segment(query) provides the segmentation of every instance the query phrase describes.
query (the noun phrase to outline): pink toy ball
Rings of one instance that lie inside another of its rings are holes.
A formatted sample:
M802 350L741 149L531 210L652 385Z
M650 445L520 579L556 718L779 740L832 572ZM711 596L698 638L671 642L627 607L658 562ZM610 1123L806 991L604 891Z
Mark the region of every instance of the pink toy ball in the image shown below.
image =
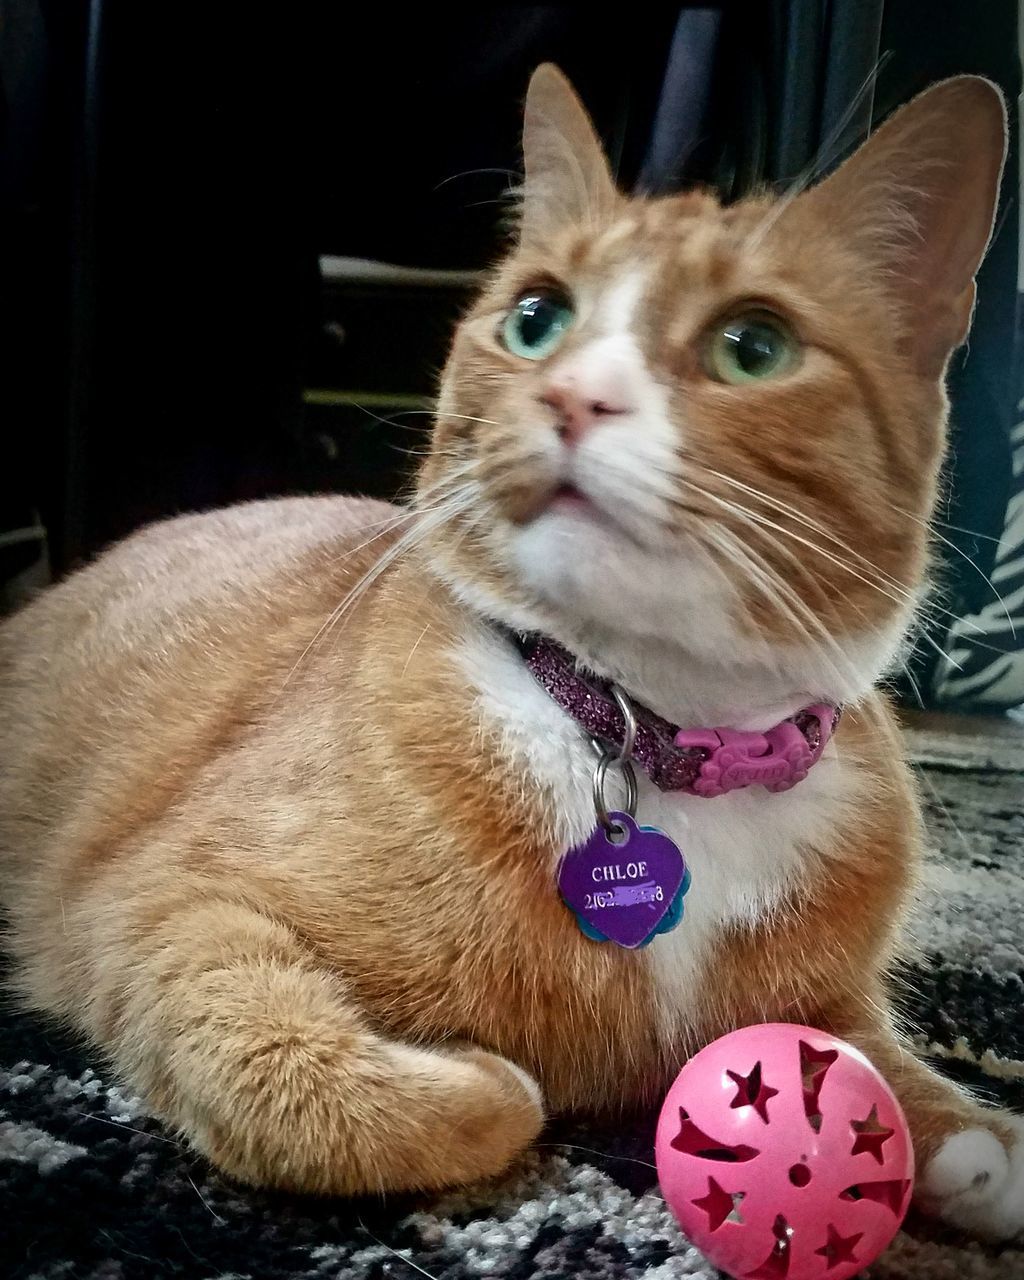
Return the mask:
M863 1054L842 1040L808 1027L780 1023L745 1027L712 1042L685 1065L667 1095L656 1133L656 1161L662 1192L686 1235L715 1265L738 1280L845 1280L860 1273L892 1240L909 1206L914 1176L913 1150L905 1117L888 1084Z

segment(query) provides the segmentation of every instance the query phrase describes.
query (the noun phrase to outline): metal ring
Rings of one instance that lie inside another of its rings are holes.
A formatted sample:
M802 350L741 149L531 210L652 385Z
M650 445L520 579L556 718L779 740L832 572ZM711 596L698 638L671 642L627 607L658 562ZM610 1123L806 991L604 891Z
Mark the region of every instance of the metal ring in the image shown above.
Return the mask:
M624 719L625 733L621 747L616 758L616 763L624 766L632 758L637 732L637 721L629 699L616 684L612 684L609 688Z
M626 802L623 810L630 818L635 817L637 804L637 783L635 771L630 760L619 761L614 753L604 752L596 765L593 777L593 799L598 822L610 834L618 829L612 820L605 800L604 791L608 767L613 763L620 765L626 786Z

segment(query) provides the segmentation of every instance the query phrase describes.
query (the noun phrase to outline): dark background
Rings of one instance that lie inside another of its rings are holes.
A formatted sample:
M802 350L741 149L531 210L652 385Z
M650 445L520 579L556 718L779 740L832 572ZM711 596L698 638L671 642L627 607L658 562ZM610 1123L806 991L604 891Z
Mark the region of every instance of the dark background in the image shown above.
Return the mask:
M140 523L170 513L271 494L329 489L395 495L409 472L454 318L467 299L465 282L402 286L325 280L318 264L325 253L456 272L478 270L502 249L507 190L516 175L522 98L531 68L552 58L570 74L595 117L624 185L664 191L693 180L711 182L729 199L762 182L783 186L824 150L826 165L897 104L937 78L963 70L991 75L1014 103L1019 90L1015 0L976 4L891 0L704 5L704 31L712 30L703 100L684 75L682 109L698 122L682 152L651 149L660 98L680 89L672 41L685 6L639 4L604 20L593 6L294 6L284 9L108 0L6 0L0 32L0 353L0 530L40 523L52 572L60 574ZM969 356L957 358L953 375L955 455L947 520L988 534L999 533L1010 477L1007 436L1014 408L1017 220L1015 153L1008 168L1001 229L982 275L979 311ZM44 546L0 546L0 578L13 578ZM984 568L991 544L954 533ZM964 606L985 585L955 571ZM882 58L876 85L860 100L855 93ZM848 129L835 127L856 99Z

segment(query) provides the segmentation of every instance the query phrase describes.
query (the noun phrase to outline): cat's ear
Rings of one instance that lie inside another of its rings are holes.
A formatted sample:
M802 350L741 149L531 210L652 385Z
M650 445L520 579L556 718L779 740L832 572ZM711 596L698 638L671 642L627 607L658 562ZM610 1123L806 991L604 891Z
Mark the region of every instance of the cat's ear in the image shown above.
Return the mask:
M520 241L527 244L543 244L551 233L574 223L600 225L618 198L600 140L582 104L565 76L552 64L542 64L531 78L526 101L523 140L525 174L520 221Z
M975 296L974 276L990 240L1006 145L1006 114L1002 95L991 82L976 76L960 76L934 85L891 116L835 173L801 199L816 205L828 223L852 239L869 259L874 258L904 317L903 345L920 373L939 376L952 350L967 337Z

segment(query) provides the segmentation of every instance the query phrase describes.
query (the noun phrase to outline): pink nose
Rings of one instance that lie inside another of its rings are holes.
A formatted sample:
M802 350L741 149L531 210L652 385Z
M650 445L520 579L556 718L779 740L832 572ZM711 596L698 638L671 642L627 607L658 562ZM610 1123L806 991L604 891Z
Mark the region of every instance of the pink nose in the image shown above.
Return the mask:
M611 417L629 412L630 408L622 395L596 394L598 388L588 391L580 388L574 380L565 379L551 382L540 396L541 402L553 409L556 415L555 428L559 436L566 444L575 445L595 426Z

